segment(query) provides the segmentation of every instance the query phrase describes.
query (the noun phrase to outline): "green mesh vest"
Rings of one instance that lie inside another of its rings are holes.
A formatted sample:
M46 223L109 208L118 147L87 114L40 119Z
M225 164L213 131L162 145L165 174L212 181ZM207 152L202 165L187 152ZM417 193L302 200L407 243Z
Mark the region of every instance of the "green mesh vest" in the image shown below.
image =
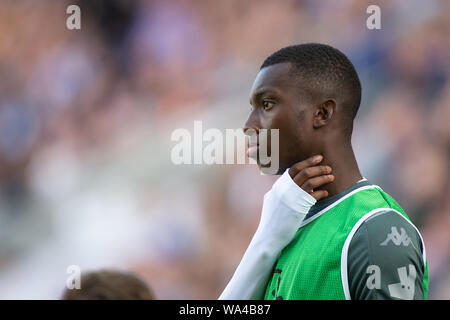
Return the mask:
M274 268L273 274L268 282L264 299L269 300L275 299L294 300L330 300L349 299L348 287L345 288L346 262L343 258L344 245L350 234L365 218L381 208L387 208L395 210L409 220L406 214L393 198L376 186L371 185L366 179L365 183L358 183L338 196L337 201L334 196L334 201L327 205L327 199L320 201L326 203L312 215L308 214L290 244L283 249ZM428 268L425 261L424 285L425 298L428 287Z

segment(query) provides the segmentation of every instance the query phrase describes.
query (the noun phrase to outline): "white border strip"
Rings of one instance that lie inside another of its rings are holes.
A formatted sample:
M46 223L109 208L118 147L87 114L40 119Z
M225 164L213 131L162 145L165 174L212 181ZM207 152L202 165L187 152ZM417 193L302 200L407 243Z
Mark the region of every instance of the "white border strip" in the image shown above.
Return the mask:
M344 200L356 193L360 191L373 188L377 188L381 190L382 190L379 186L375 185L368 185L370 186L366 186L358 188L349 193L331 204L317 213L315 214L311 217L301 222L300 228L317 218L327 211L334 207Z
M409 223L411 224L419 235L420 239L422 243L423 253L423 262L425 267L426 259L426 255L425 244L421 235L419 231L415 225L402 214L398 211L392 208L378 208L371 211L365 215L356 223L347 237L342 250L341 259L341 277L343 289L346 300L351 300L348 278L348 265L347 267L348 259L348 251L350 243L354 235L362 223L375 214L381 211L392 212L392 211L397 213Z

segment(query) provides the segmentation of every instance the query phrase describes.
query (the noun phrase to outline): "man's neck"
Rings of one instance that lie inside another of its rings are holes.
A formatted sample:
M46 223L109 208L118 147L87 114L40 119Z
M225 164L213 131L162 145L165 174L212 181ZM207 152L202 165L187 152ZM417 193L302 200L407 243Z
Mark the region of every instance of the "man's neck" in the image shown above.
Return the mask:
M332 173L335 178L333 182L325 185L319 189L328 191L328 197L333 196L349 188L363 178L359 170L353 150L351 146L341 147L331 146L331 148L326 148L321 154L323 155L324 159L320 165L329 165L332 169L331 175Z

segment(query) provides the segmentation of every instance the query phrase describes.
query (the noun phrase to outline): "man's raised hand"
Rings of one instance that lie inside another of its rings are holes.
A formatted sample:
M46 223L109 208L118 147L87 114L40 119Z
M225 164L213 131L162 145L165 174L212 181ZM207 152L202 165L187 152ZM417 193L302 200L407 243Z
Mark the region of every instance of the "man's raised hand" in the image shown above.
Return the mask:
M308 193L318 201L328 196L328 192L325 190L319 190L313 191L317 188L333 181L334 181L334 175L330 174L333 169L329 166L317 165L323 160L323 156L317 155L296 163L289 169L289 174L295 183L301 188Z

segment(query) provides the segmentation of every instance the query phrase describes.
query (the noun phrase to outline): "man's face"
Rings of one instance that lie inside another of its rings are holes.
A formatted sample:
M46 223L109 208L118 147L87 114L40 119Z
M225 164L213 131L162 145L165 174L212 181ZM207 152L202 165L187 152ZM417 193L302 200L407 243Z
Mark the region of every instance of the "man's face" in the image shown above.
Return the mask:
M312 119L313 115L310 100L306 96L301 94L302 90L298 81L294 81L289 72L291 65L290 63L281 63L263 68L258 74L251 89L250 100L252 108L244 128L247 134L254 129L257 134L262 129L279 129L279 169L277 174L280 174L295 163L303 160L310 156L312 152L313 139ZM255 148L248 148L251 149L249 156L256 160L260 168L265 167L261 163ZM271 145L270 130L268 130L267 142L268 152L272 158L271 150L277 150ZM265 138L261 133L258 137L258 142L261 146L261 140Z

